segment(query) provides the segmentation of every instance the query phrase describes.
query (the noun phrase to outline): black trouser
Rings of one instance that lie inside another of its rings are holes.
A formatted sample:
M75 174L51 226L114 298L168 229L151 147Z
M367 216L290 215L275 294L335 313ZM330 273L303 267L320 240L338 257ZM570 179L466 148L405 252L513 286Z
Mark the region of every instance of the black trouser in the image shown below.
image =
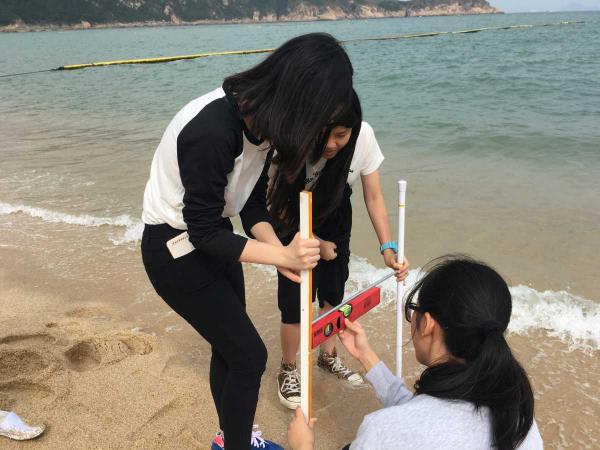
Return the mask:
M265 369L267 358L267 350L257 331L246 313L243 272L240 262L224 263L202 254L197 250L175 260L166 248L165 242L182 232L167 225L145 225L142 241L142 257L146 271L156 291L164 301L212 345L212 356L210 366L210 385L221 428L224 432L227 450L247 450L250 444L251 432L257 403L261 377Z

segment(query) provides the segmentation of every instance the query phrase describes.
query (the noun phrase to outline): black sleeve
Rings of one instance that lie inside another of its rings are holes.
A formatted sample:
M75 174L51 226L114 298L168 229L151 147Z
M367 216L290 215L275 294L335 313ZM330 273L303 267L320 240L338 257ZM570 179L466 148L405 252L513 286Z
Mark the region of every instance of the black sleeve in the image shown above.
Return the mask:
M253 226L260 222L267 222L272 224L270 215L266 206L266 196L269 178L268 174L270 165L271 153L269 153L266 160L263 170L255 186L243 208L240 212L240 216L245 233L249 236L253 238L251 231Z
M226 261L238 261L248 239L230 231L222 226L225 201L224 195L227 182L227 174L233 170L235 158L241 153L241 137L232 129L217 127L206 127L194 126L194 119L179 134L177 142L177 155L181 180L184 188L183 203L183 218L188 227L188 232L191 242L197 250Z

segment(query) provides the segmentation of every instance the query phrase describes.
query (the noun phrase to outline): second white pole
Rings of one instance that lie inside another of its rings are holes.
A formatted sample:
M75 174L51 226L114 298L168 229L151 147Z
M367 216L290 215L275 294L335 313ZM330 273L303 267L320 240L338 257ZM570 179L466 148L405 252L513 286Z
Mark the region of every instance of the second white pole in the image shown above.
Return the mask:
M402 368L403 318L403 309L404 283L397 283L396 300L397 313L396 328L396 375L402 378ZM403 263L404 259L405 216L405 199L407 184L405 180L400 180L398 184L398 249L397 258L398 262Z

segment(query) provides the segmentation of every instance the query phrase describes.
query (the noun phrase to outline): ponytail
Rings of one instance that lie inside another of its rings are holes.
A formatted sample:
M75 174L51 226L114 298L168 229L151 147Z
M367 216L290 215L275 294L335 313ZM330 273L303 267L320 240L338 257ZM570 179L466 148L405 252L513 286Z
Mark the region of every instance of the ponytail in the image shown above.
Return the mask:
M468 401L477 408L488 407L490 412L494 447L500 450L513 450L523 442L533 424L534 400L532 389L524 369L514 357L504 335L510 317L512 302L508 287L502 278L490 267L462 256L456 257L439 262L409 293L408 302L419 293L419 311L428 312L436 319L442 328L447 349L455 357L453 361L431 366L424 371L415 385L416 395L426 394L437 398ZM417 328L421 316L417 315Z

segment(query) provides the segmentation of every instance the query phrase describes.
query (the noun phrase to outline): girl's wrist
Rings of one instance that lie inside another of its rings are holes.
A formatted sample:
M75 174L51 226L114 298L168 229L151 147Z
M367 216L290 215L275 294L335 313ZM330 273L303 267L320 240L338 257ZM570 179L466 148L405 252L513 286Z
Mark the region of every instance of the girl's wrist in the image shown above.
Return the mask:
M396 254L393 249L387 249L382 252L382 255L385 260L388 257L393 257L395 260Z
M280 255L280 263L276 264L277 266L287 268L291 268L293 259L288 248L289 247L283 246L278 248Z
M369 349L362 355L359 358L360 363L362 364L364 368L367 372L369 371L376 365L380 362L380 359L375 352L371 349Z

